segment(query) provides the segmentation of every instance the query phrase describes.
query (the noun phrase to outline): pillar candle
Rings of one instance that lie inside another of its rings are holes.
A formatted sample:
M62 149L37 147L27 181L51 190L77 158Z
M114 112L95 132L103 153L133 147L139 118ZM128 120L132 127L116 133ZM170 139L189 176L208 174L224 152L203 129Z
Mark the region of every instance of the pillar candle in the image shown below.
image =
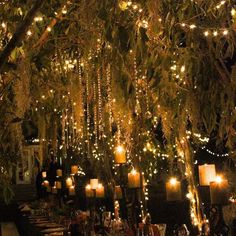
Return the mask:
M177 181L176 178L171 178L169 182L166 183L166 189L167 197L167 201L177 201L181 200L181 185L180 181Z
M59 177L63 176L62 175L62 170L61 169L57 169L56 171L56 175Z
M229 187L228 180L223 179L220 177L216 177L216 180L210 183L210 188L211 204L219 204L223 205L228 203L229 201Z
M99 198L103 198L105 194L104 186L102 184L98 184L98 187L96 189L96 197Z
M205 165L200 165L198 166L199 170L199 182L201 186L209 186L211 181L212 182L214 181L216 177L216 173L215 166L214 164L203 164Z
M55 185L53 188L52 186L52 192L53 194L57 194L57 189Z
M47 172L45 171L43 172L42 173L42 177L45 178L47 177Z
M115 186L115 199L118 199L116 200L121 199L122 199L122 190L120 186Z
M71 165L71 174L73 175L78 173L78 166L77 165L73 165L72 167Z
M122 164L126 163L126 154L125 150L123 146L120 145L116 147L115 151L114 155L115 153L115 157L114 160L116 164Z
M90 183L91 189L96 189L98 186L98 179L90 179Z
M66 187L68 188L72 186L72 180L69 176L66 180Z
M71 186L69 189L69 194L70 196L74 196L75 194L75 186Z
M140 186L140 173L139 173L135 170L134 169L129 173L128 174L128 187L131 188L139 188Z
M55 185L57 189L61 189L62 188L62 184L61 181L57 181L56 180Z
M85 191L86 197L91 198L89 197L93 197L94 193L92 189L90 184L88 184L87 186L86 184Z

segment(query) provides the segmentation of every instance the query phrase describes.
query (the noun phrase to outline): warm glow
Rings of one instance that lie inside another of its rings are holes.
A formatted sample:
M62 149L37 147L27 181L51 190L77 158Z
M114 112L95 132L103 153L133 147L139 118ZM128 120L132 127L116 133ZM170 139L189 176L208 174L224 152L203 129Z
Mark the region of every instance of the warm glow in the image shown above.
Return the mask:
M138 172L134 169L132 169L131 173L132 175L136 175L137 173Z
M103 185L100 183L99 183L97 188L99 189L103 188Z
M123 146L120 145L116 147L116 151L119 153L125 152L124 151L124 150Z
M223 180L221 176L216 176L215 182L219 184L222 183Z
M89 184L87 184L86 187L87 190L91 190L91 185Z
M170 182L171 185L176 185L177 183L177 179L173 177L174 178L171 178L169 182Z

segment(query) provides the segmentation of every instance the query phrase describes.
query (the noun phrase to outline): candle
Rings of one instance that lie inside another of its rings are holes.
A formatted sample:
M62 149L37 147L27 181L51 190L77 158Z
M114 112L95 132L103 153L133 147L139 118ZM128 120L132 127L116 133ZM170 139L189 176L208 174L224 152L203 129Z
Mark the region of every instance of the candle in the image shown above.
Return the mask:
M47 177L47 172L45 171L43 172L42 173L42 177L45 178Z
M77 165L73 165L72 167L71 165L71 174L74 175L78 173L78 166Z
M98 186L96 190L96 197L99 198L103 198L105 194L104 187L102 184L98 184Z
M86 184L85 191L86 197L88 197L89 198L94 196L94 194L93 189L92 189L90 184L88 184L87 186Z
M115 186L115 199L118 199L116 200L121 199L122 199L122 190L120 186Z
M56 175L59 177L63 176L62 175L62 170L61 169L57 169L56 171Z
M61 181L57 181L56 180L55 185L57 189L61 189L62 188L62 184Z
M115 151L114 155L115 153L115 158L114 160L116 164L122 164L126 163L126 154L125 150L123 146L120 145L115 148Z
M66 187L68 188L72 186L72 180L69 176L66 180Z
M171 178L166 184L167 201L176 201L181 200L181 184L179 180L178 182L176 178Z
M52 192L53 194L57 194L57 190L56 186L53 186L52 188Z
M199 170L199 182L201 186L209 186L211 181L212 182L214 181L216 177L216 173L215 166L214 164L203 164L205 165L200 165L198 166Z
M219 204L223 205L228 203L229 201L229 187L228 180L226 180L219 176L218 175L214 181L210 183L210 188L211 204Z
M98 179L90 179L90 185L92 189L96 189L98 186Z
M48 180L44 180L43 183L44 186L47 187L49 186L49 181Z
M75 186L71 186L69 189L69 194L70 196L74 196L75 194Z
M128 174L128 184L129 188L139 188L140 186L140 173L139 173L134 169L129 173Z

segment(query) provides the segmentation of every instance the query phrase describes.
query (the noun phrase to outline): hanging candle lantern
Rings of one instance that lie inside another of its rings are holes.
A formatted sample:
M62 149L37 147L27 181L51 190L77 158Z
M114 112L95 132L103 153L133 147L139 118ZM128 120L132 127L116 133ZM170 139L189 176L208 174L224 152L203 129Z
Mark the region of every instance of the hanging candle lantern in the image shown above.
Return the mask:
M46 178L47 177L47 173L48 172L44 171L42 173L42 178Z
M126 162L126 152L123 146L119 145L115 148L115 153L114 153L115 155L115 159L114 157L115 164L125 164Z
M97 189L98 185L98 179L90 179L90 183L91 189Z
M93 189L92 189L90 184L88 184L87 186L86 184L85 191L86 197L90 198L94 196L94 192Z
M52 188L52 192L53 194L57 194L57 190L56 186L53 186Z
M61 177L62 175L62 170L61 169L57 169L56 172L57 177Z
M72 167L71 165L71 174L74 175L78 173L78 166L77 165L73 165Z
M115 199L120 200L118 199L122 199L122 190L120 186L115 186Z
M57 189L61 189L62 188L62 184L61 181L57 181L56 180L55 185Z
M99 198L104 198L105 194L104 186L100 183L99 183L97 188L96 189L96 197Z
M198 166L199 172L199 182L201 186L209 186L211 181L212 183L215 180L216 176L216 172L215 165L213 164L203 164L205 165L200 165Z
M74 196L75 194L75 186L70 186L69 189L69 194L70 196Z
M140 188L140 173L135 170L134 168L129 174L128 172L128 187L131 188Z
M181 185L180 181L179 181L175 178L171 178L166 184L167 201L177 201L181 200Z
M66 187L69 188L71 187L73 183L72 184L72 180L69 176L66 180Z
M211 204L219 204L224 205L228 203L229 201L229 187L228 180L224 179L220 176L217 176L215 180L216 181L211 182L210 185L210 190Z

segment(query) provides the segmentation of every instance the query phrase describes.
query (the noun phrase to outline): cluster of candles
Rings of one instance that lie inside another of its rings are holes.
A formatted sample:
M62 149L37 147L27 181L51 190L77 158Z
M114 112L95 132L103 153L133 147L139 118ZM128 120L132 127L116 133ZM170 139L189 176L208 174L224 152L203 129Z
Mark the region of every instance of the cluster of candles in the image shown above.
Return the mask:
M210 190L211 204L226 204L229 200L229 187L228 180L224 179L222 176L216 175L216 170L214 164L206 164L202 165L199 165L199 182L200 186L209 186ZM182 199L181 182L172 176L166 184L167 201L177 201ZM86 197L91 198L91 197L104 198L105 196L105 189L102 183L99 183L99 179L93 178L95 179L90 179L90 183L86 185L85 190ZM141 188L141 174L133 168L128 174L128 188ZM75 195L75 187L74 180L73 176L78 173L78 166L72 164L71 169L71 177L66 178L66 188L68 188L68 192L71 196ZM114 157L115 164L120 164L118 165L126 164L127 161L126 156L126 152L123 146L119 145L115 148ZM58 168L57 172L57 176L58 180L55 181L55 185L51 188L47 179L43 181L43 185L47 188L47 192L57 193L58 190L62 188L62 184L61 180L62 174L62 170ZM115 197L117 200L122 198L122 190L120 186L115 186ZM42 172L42 178L46 179L47 175L46 172Z
M86 185L85 190L86 197L91 198L91 197L104 198L105 194L105 190L104 186L101 183L100 184L98 179L90 179L90 184Z
M58 192L58 190L62 189L62 183L61 179L62 175L62 171L61 169L57 169L56 171L57 179L55 182L53 187L51 187L48 180L46 180L47 174L47 172L46 171L42 172L42 176L44 180L45 179L42 184L47 190L47 192L52 192L53 194L57 194ZM72 166L71 167L71 175L72 177L68 177L66 180L66 188L68 188L68 194L71 196L75 195L75 185L73 184L73 176L78 173L78 166L74 165Z
M199 182L200 186L208 186L210 189L210 194L211 204L215 205L220 204L227 204L229 200L229 185L228 180L226 180L223 176L219 175L216 174L215 164L205 164L203 165L199 165ZM181 194L182 196L181 189L181 182L176 179L174 177L169 180L166 184L167 201L177 201L182 199Z
M201 186L209 186L210 188L210 192L211 204L227 204L229 200L229 184L227 179L226 179L222 176L216 174L215 164L205 164L199 166L199 182Z

